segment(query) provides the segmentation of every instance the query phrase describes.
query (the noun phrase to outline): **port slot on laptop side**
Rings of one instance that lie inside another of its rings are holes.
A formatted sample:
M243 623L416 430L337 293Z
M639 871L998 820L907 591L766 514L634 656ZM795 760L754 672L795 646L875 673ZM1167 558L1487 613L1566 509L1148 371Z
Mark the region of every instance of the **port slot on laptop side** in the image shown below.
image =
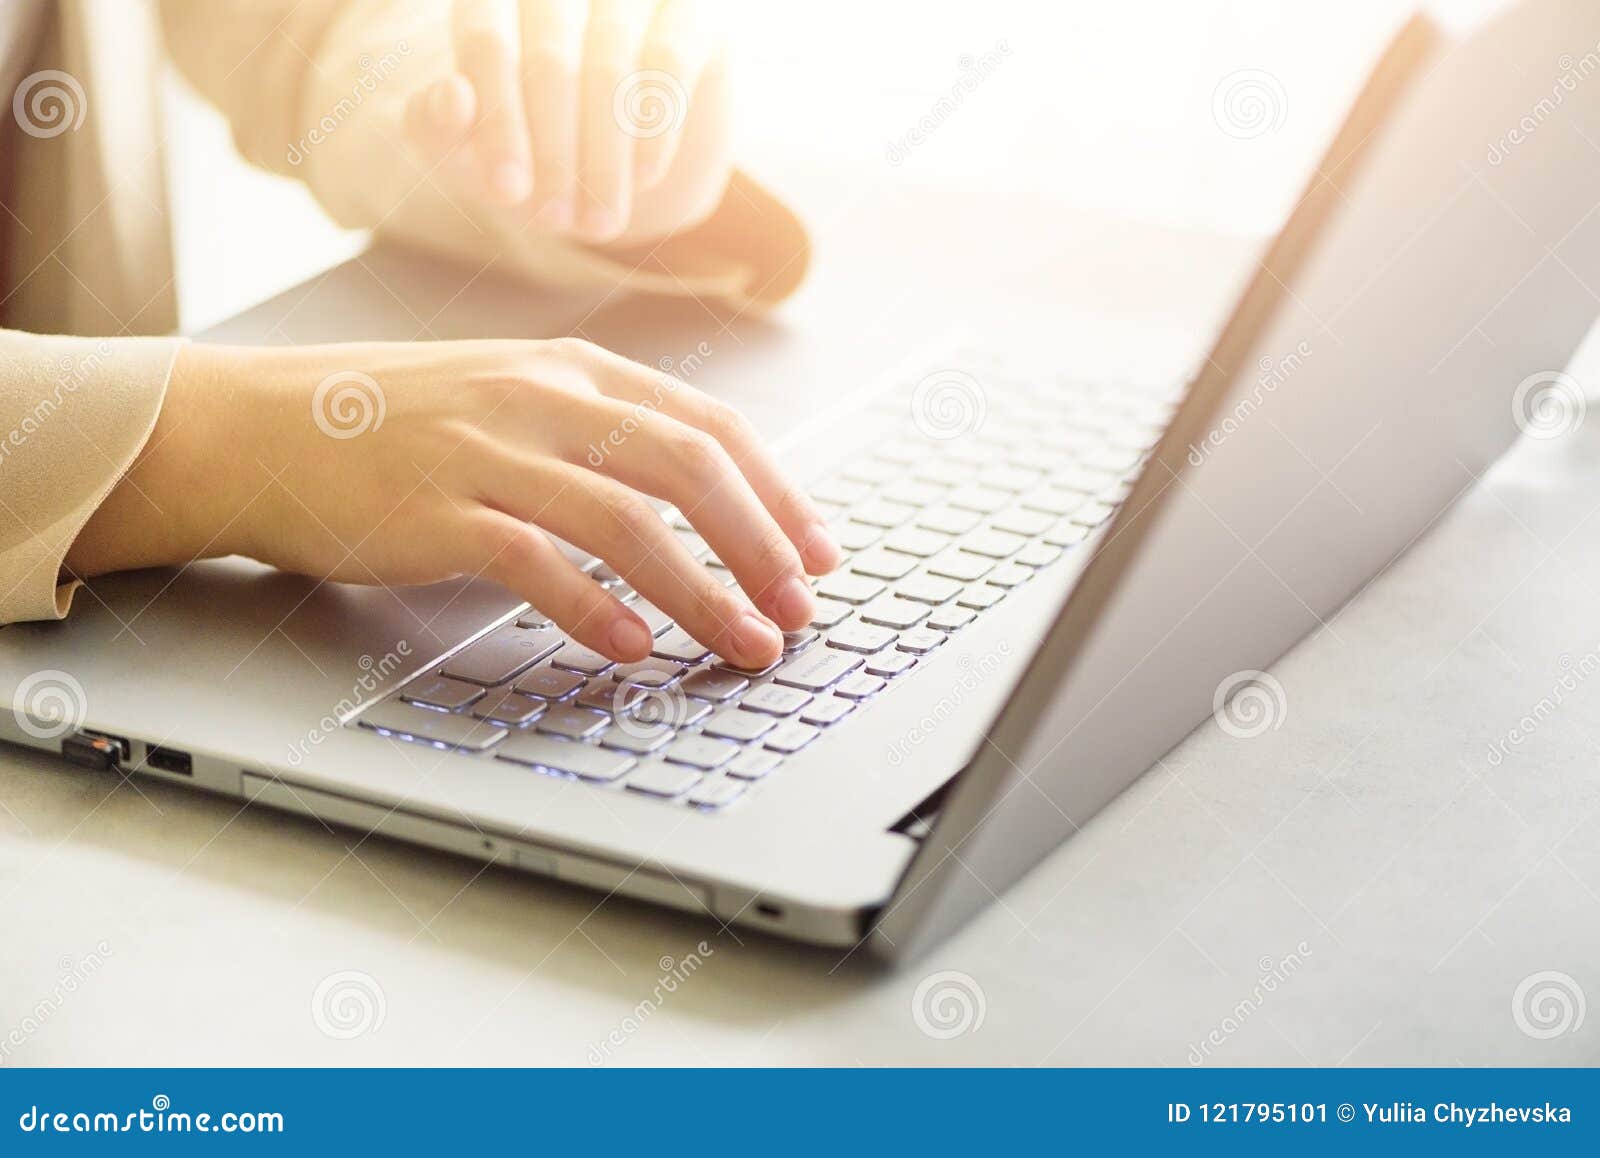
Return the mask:
M162 746L146 744L145 751L144 765L148 768L183 776L193 776L192 756L187 752Z

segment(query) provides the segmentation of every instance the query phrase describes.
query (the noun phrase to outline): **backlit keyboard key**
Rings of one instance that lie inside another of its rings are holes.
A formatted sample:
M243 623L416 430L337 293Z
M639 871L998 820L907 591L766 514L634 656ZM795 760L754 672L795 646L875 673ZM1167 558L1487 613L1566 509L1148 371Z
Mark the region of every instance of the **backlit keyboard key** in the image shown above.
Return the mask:
M545 702L511 691L502 691L490 695L473 707L472 714L479 719L489 719L510 727L521 727L536 720L546 709Z
M465 708L484 696L483 688L470 683L438 676L426 676L407 685L401 692L401 698L409 702L439 709L447 712Z
M971 585L955 600L959 606L976 610L987 610L1005 597L1005 590L985 583Z
M597 740L603 747L642 756L656 752L673 740L676 734L671 728L643 726L630 722L611 725Z
M932 605L944 603L959 594L962 588L960 584L948 578L935 575L913 575L896 585L895 594L901 598Z
M866 699L882 690L887 685L884 679L863 673L857 673L840 682L834 689L835 696L858 701Z
M617 683L626 682L640 687L659 688L668 687L679 681L688 669L680 663L660 658L648 658L634 663L617 665L610 673L610 678Z
M1070 513L1071 521L1088 528L1099 526L1114 514L1114 508L1108 504L1097 502L1091 502L1082 506Z
M814 740L820 733L816 727L798 722L787 722L782 724L765 738L764 745L768 749L784 753L792 753L798 751Z
M597 675L607 671L614 666L614 661L590 649L575 643L568 643L555 654L551 661L554 666L587 675Z
M668 630L673 624L672 617L649 601L640 598L633 601L628 607L644 620L652 636L659 636Z
M711 652L681 628L675 628L658 638L652 652L654 657L690 665L698 664L710 656Z
M864 668L870 675L891 678L899 676L915 667L917 660L912 654L898 650L886 651L868 659ZM834 689L836 694L845 695L841 685Z
M1019 507L1013 507L994 516L989 523L993 529L1027 537L1040 535L1050 528L1055 518L1047 513Z
M1062 553L1061 549L1046 543L1032 543L1018 552L1013 561L1018 564L1035 568L1047 566L1060 557Z
M927 571L931 574L965 582L976 580L991 570L994 565L992 560L957 549L930 561L926 566Z
M1084 541L1090 534L1090 529L1067 518L1063 518L1045 533L1045 541L1053 547L1070 547Z
M707 780L696 786L685 799L687 803L698 808L713 810L725 807L743 794L746 785L738 781L724 778Z
M831 525L830 530L841 549L845 551L861 550L874 544L883 536L884 532L882 528L849 520Z
M564 704L550 709L535 725L537 731L573 740L579 740L602 731L609 722L608 717L569 705Z
M828 647L866 654L876 653L895 641L895 631L858 621L850 621L834 629L827 638Z
M946 535L958 535L967 533L977 527L981 521L981 516L975 512L945 506L927 509L917 516L915 526Z
M923 603L893 596L884 596L863 607L860 613L861 620L866 623L901 630L915 625L929 614L929 608Z
M720 703L732 698L749 686L749 681L742 676L715 668L709 668L695 672L681 683L681 690L690 696L716 703Z
M743 698L740 705L746 711L778 716L790 715L807 705L813 697L800 689L774 684L767 684L754 689Z
M929 616L924 625L930 628L948 632L957 630L965 626L973 620L977 614L974 610L957 605L937 608Z
M894 580L901 578L917 566L917 559L910 555L882 549L874 549L856 556L847 564L851 572L879 579Z
M1019 535L990 529L974 532L963 539L960 544L961 549L966 552L996 559L1007 558L1026 545L1026 539Z
M736 708L727 708L712 715L702 726L702 735L743 743L761 738L778 725L772 717Z
M1012 588L1018 586L1032 578L1034 572L1029 568L1016 563L1006 563L998 567L986 577L988 584L1003 588Z
M817 598L815 611L811 626L820 629L826 629L834 626L848 617L852 611L848 604L825 598Z
M884 547L889 550L925 558L933 556L948 546L950 541L947 536L916 527L906 526L892 531L884 540Z
M858 655L829 648L820 648L811 650L783 664L773 677L777 683L811 692L821 691L862 665L863 661Z
M828 696L817 700L800 715L801 721L812 725L823 726L832 725L854 710L855 705L851 700Z
M506 729L495 724L462 716L448 714L395 701L387 701L367 710L358 721L361 726L419 740L475 751L487 749L507 735Z
M702 736L681 736L663 751L664 758L669 761L707 770L712 770L726 763L738 754L741 749L735 744Z
M702 779L701 775L688 769L665 764L652 764L640 769L627 779L626 786L630 790L664 798L676 798L700 783Z
M762 778L778 767L781 762L780 756L757 749L749 749L742 752L726 765L726 775L746 780L754 780Z
M897 645L900 650L917 654L924 654L944 644L947 638L942 632L924 628L918 628L901 634Z
M1058 516L1070 515L1086 503L1088 497L1083 494L1051 487L1043 487L1030 492L1021 498L1021 504L1024 508Z
M824 577L817 585L816 592L821 597L853 604L866 603L887 589L883 581L864 576L843 572L836 572Z
M494 753L499 759L580 777L587 780L606 782L615 780L637 764L636 759L629 755L606 750L584 744L567 742L527 733L515 733Z
M916 508L902 504L879 500L872 500L854 507L849 516L855 521L888 529L900 526L912 518L916 513Z
M446 661L441 670L445 675L484 685L503 684L541 660L553 654L562 644L562 636L553 628L529 630L513 627L499 629L474 643Z
M584 685L585 679L580 675L545 667L524 674L515 684L515 690L524 694L547 700L559 700L571 695Z
M802 650L816 641L820 636L819 632L811 628L806 628L795 631L783 633L783 651L787 654L792 654Z

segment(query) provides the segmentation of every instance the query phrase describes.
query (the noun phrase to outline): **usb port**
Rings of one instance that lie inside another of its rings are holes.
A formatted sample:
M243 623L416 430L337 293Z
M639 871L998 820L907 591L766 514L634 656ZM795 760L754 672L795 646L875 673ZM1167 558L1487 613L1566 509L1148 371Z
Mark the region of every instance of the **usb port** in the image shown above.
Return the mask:
M192 759L189 753L179 750L153 745L146 745L145 765L150 768L185 776L192 776Z

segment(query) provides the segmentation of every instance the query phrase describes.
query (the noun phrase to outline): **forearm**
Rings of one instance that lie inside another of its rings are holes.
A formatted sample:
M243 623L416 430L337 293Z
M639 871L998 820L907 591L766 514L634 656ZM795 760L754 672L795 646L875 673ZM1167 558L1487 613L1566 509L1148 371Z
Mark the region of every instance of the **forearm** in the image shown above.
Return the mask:
M186 564L196 559L251 552L245 534L251 486L258 495L268 476L254 452L252 432L228 421L228 416L245 412L235 400L243 376L249 374L249 350L191 345L178 352L158 417L143 447L79 532L64 558L64 570L78 580L126 569Z

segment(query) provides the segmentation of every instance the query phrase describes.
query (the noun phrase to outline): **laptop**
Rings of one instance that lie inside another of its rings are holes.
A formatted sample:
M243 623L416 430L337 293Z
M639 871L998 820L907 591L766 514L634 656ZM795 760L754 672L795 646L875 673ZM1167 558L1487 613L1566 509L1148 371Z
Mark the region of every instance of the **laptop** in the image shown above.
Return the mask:
M1084 381L1069 357L976 350L946 351L853 395L850 407L786 450L832 517L848 557L818 584L818 621L787 637L785 658L764 673L730 668L661 618L652 660L620 669L564 639L537 611L483 580L394 589L320 583L236 558L95 579L67 622L11 625L0 632L0 686L13 692L0 737L115 776L150 777L702 915L718 922L894 961L916 957L982 909L1196 727L1212 719L1246 732L1284 709L1270 666L1404 553L1520 434L1584 402L1562 370L1595 320L1600 254L1600 11L1582 0L1528 0L1459 42L1414 18L1386 50L1280 234L1265 251L1200 369L1185 383ZM720 567L683 518L662 512L710 568ZM584 556L593 579L628 597L620 577Z

